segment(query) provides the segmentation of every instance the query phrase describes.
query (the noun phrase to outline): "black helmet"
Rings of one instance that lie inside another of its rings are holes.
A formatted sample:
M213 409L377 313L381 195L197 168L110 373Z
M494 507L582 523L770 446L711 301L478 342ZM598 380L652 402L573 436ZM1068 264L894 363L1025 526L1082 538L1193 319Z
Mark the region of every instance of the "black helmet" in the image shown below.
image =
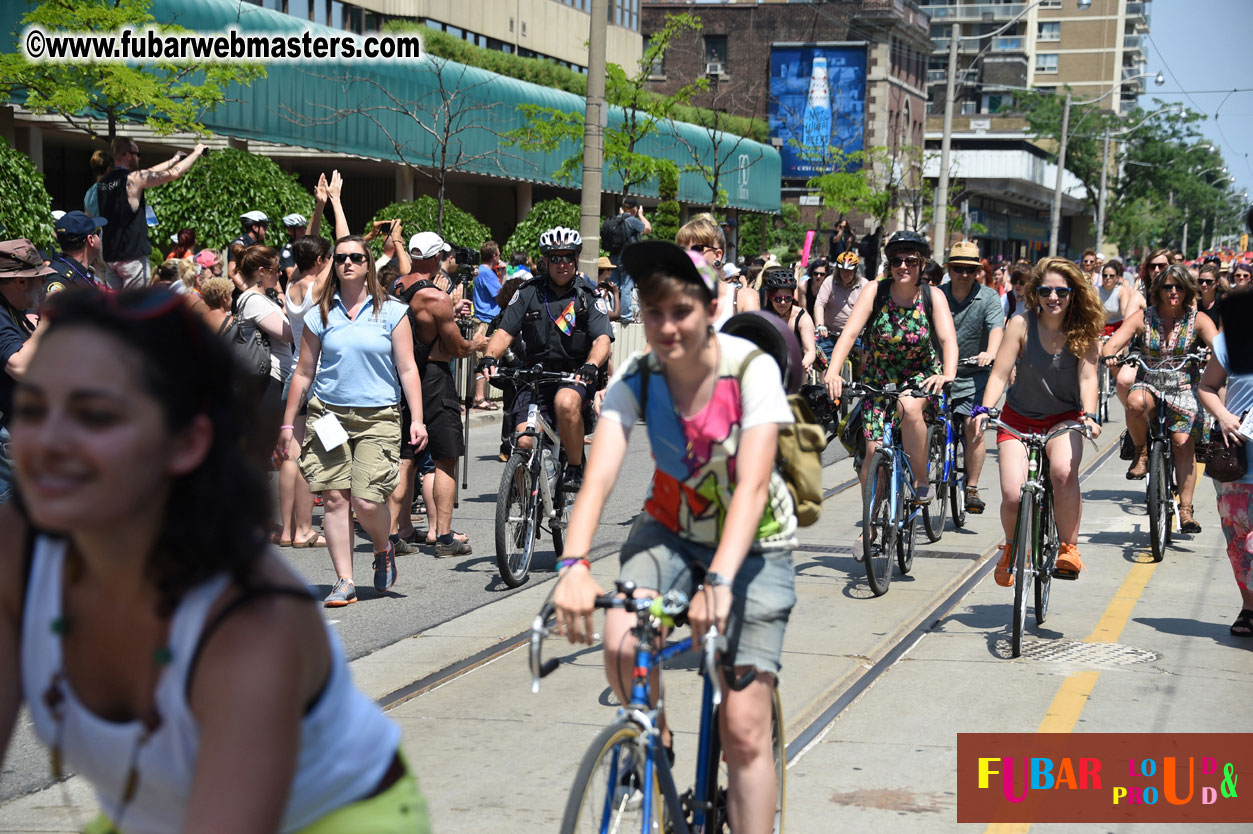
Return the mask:
M749 340L773 358L779 366L784 389L789 394L798 392L804 380L804 370L802 364L802 351L798 340L785 321L775 314L757 310L734 315L721 326L721 332Z
M931 247L925 237L914 231L902 230L894 233L885 245L885 254L890 258L895 251L904 250L917 251L923 259L930 259L932 252Z
M767 290L788 289L794 290L798 284L791 270L781 266L766 269L763 275L763 285Z

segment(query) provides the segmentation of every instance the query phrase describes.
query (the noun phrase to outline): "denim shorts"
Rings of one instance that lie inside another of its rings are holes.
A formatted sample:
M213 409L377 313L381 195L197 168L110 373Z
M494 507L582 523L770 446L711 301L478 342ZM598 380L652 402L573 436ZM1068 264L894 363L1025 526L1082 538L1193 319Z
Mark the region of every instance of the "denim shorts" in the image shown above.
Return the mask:
M764 551L751 549L734 579L732 608L728 624L731 659L734 665L752 667L762 672L777 675L781 667L780 661L787 620L796 601L792 556L789 550ZM662 593L677 589L692 595L697 584L692 568L698 564L701 578L714 556L715 549L683 538L646 514L641 514L622 549L619 581L633 581L637 587L656 590Z

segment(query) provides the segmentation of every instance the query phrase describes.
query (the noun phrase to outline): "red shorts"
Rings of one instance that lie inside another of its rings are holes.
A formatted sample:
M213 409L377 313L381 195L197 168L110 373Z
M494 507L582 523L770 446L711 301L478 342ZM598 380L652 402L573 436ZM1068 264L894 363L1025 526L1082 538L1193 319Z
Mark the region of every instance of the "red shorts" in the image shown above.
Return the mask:
M1104 325L1103 334L1106 337L1110 336L1123 324L1122 320L1121 320Z
M1001 413L1000 420L1022 433L1044 433L1061 422L1068 421L1082 422L1083 414L1080 410L1068 411L1039 420L1023 417L1006 404ZM997 443L1018 439L1003 429L997 429Z

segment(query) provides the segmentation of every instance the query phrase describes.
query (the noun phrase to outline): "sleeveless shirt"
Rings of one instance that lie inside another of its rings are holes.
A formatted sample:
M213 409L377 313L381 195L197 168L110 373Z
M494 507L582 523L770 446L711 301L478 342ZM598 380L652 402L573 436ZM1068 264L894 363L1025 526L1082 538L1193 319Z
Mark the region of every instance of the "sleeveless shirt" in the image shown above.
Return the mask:
M296 769L280 832L296 832L335 810L367 796L379 783L399 742L400 730L353 684L339 639L328 623L327 636L331 654L331 673L313 708L302 717ZM163 724L138 750L138 791L124 810L123 824L127 834L155 834L182 830L195 776L200 730L185 695L195 649L211 609L231 582L223 573L195 587L182 597L170 621L169 642L172 660L160 673L154 695ZM62 641L50 625L61 616L63 566L67 549L66 541L41 535L36 540L23 613L21 640L21 682L37 737L48 747L56 742L57 722L42 698L55 674L62 669ZM69 680L64 681L62 753L66 766L92 783L105 816L115 820L120 809L127 769L141 730L141 721L115 722L99 718L78 699Z
M1007 393L1007 404L1021 416L1034 420L1041 420L1070 411L1082 410L1078 373L1079 359L1064 346L1058 354L1050 354L1042 346L1035 312L1030 310L1023 313L1029 326L1024 349L1017 362L1017 371L1014 384Z
M151 251L146 214L146 194L141 190L137 211L131 208L127 193L127 177L131 172L123 168L117 168L105 175L98 184L98 203L101 214L109 223L104 227L102 240L103 258L106 262L126 261L147 257Z
M1097 288L1101 302L1106 311L1106 325L1123 320L1121 305L1121 284L1117 285L1107 292L1102 284L1098 283Z

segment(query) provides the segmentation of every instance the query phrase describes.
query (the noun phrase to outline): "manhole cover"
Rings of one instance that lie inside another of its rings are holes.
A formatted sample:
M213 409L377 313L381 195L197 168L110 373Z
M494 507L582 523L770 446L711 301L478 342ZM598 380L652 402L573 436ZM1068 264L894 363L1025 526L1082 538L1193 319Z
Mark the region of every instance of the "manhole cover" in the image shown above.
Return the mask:
M1131 646L1114 643L1089 643L1067 640L1028 641L1022 648L1022 658L1036 661L1072 663L1091 666L1110 665L1124 665L1157 661L1162 656L1155 652ZM997 641L1005 642L1008 649L1008 641Z

